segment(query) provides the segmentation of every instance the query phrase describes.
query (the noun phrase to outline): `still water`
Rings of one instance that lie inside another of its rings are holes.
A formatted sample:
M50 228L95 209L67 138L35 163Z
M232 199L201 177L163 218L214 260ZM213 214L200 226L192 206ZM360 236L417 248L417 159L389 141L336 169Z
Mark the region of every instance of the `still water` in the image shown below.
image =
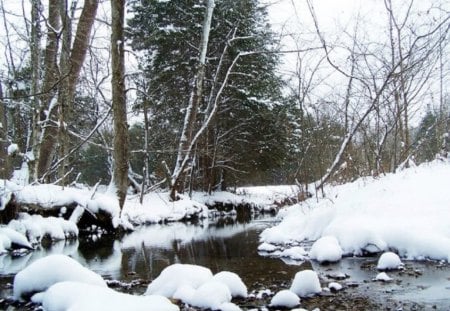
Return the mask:
M348 288L347 293L367 296L383 305L388 301L393 301L390 305L402 305L405 300L410 307L416 304L426 308L435 306L438 310L450 310L450 268L447 264L432 262L406 262L407 271L389 274L396 280L388 284L372 281L376 274L376 258L346 258L336 264L324 266L308 262L299 262L261 256L257 250L260 231L274 224L273 218L263 218L250 221L237 221L233 219L224 219L197 224L175 223L143 227L118 239L107 237L82 238L71 242L59 242L46 247L41 247L34 251L21 256L0 255L0 297L12 296L11 283L15 274L37 259L55 253L65 254L70 256L108 280L117 280L125 284L131 284L129 291L140 295L146 290L146 286L166 267L174 263L189 263L209 267L214 273L225 270L235 272L240 276L251 292L269 288L273 291L289 287L296 272L305 269L313 269L318 272L325 286L333 280L330 276L338 273L347 275L346 279L338 281Z

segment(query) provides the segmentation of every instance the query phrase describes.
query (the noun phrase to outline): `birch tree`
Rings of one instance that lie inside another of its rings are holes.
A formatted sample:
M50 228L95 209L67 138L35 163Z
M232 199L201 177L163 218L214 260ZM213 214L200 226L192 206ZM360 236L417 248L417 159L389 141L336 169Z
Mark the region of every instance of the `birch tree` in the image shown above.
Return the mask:
M215 4L213 0L208 0L202 29L202 33L199 51L199 58L197 72L193 80L192 92L190 96L188 105L186 109L184 122L179 144L176 164L172 174L170 183L171 187L171 193L170 195L172 200L176 200L176 193L184 191L183 181L189 160L192 155L192 151L193 131L196 120L198 108L202 99L203 89L203 83L205 75L206 58L208 47L209 36L211 28L211 23Z

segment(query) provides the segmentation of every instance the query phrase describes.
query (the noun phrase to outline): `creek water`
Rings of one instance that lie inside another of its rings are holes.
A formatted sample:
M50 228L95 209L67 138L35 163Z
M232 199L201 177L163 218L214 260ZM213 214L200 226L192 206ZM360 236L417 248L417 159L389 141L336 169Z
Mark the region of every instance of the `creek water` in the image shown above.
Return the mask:
M450 268L447 264L435 262L407 262L405 271L399 272L391 272L394 282L384 283L371 281L376 275L376 258L345 258L337 264L322 265L312 262L300 262L262 256L257 251L259 232L274 224L273 218L262 218L249 221L226 218L219 221L211 221L197 224L174 223L142 227L134 232L117 239L106 236L83 238L70 242L59 242L19 256L0 255L0 297L8 297L12 295L11 283L15 274L37 259L53 253L62 253L70 256L108 280L115 280L121 285L119 289L141 295L145 290L147 285L166 267L174 263L189 263L209 267L214 273L225 270L235 272L240 276L251 292L269 289L273 292L289 287L296 272L305 269L313 269L318 272L325 287L338 273L348 275L345 279L337 281L345 286L342 296L351 305L352 298L364 296L386 309L399 306L406 310L427 309L450 310ZM322 310L346 309L338 304L328 308L323 302L316 302ZM247 309L259 306L255 303Z

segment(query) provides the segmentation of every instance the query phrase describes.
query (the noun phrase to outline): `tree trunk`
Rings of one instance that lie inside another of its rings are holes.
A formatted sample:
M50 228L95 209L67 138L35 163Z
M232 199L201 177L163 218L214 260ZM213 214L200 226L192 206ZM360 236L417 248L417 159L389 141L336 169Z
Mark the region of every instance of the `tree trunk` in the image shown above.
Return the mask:
M124 70L124 36L123 32L124 18L124 0L111 0L112 28L111 42L112 68L112 98L114 125L114 139L113 143L114 147L114 158L113 181L118 198L120 207L123 207L128 186L128 132L126 104Z
M188 161L185 161L186 157L190 157L192 152L190 147L193 137L193 131L196 120L197 111L202 99L203 87L203 82L205 74L206 57L212 18L213 11L215 4L214 0L208 0L202 32L200 47L199 63L196 75L194 78L193 87L186 112L183 128L178 149L178 153L175 168L172 175L171 186L171 193L170 195L172 200L176 200L176 192L184 192L184 180L186 173L186 165Z
M1 175L0 173L0 178L6 180L10 178L12 173L11 161L9 156L7 150L9 144L8 139L8 127L6 113L7 113L6 109L6 105L3 99L3 89L1 81L0 84L0 169Z
M66 140L66 124L72 108L75 94L75 89L88 48L90 34L94 23L99 1L100 0L85 0L83 8L79 20L75 37L71 48L71 35L70 26L72 21L68 14L68 9L64 4L66 0L62 0L61 5L58 5L58 0L50 0L49 5L49 17L51 14L54 21L54 26L50 23L48 38L49 42L46 49L45 67L46 73L46 81L43 86L44 92L49 92L47 96L42 100L41 109L41 121L45 121L36 166L36 170L37 178L44 179L48 179L49 170L55 153L56 144L58 140L61 148L59 154L60 158L65 152ZM60 68L60 76L56 75L56 66L54 60L58 51L59 35L54 30L59 28L59 19L62 18L63 24L63 37ZM58 84L59 93L56 102L52 101L53 97L51 90ZM62 166L64 167L66 161L62 161ZM60 174L65 171L61 169ZM47 115L43 112L47 110ZM64 11L59 8L63 7ZM58 14L53 11L57 10ZM54 121L58 118L58 122Z

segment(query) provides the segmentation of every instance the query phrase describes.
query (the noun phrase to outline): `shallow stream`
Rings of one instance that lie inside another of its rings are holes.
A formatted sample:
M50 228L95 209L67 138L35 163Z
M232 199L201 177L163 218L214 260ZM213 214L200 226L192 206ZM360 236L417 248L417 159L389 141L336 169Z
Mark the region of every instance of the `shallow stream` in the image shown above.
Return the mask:
M376 258L346 258L337 264L322 265L312 262L299 262L261 256L257 250L259 233L275 221L271 218L263 218L248 222L229 219L197 225L180 223L148 226L126 235L119 240L108 237L90 237L71 242L59 242L20 256L0 255L0 297L4 298L12 296L11 284L15 274L37 259L52 253L62 253L70 256L92 270L100 274L119 290L141 295L147 286L166 267L174 263L186 263L202 265L210 268L214 273L225 270L237 273L248 287L250 293L257 295L268 290L274 292L289 287L296 272L312 268L319 273L324 288L330 281L336 281L344 285L344 290L336 293L328 293L316 298L303 300L302 307L309 309L317 307L324 310L450 310L450 268L448 264L429 261L419 262L406 262L406 270L399 272L389 272L394 282L384 283L371 281L376 277ZM269 296L265 299L251 299L236 302L245 310L262 310L269 300ZM17 310L9 305L8 310Z

